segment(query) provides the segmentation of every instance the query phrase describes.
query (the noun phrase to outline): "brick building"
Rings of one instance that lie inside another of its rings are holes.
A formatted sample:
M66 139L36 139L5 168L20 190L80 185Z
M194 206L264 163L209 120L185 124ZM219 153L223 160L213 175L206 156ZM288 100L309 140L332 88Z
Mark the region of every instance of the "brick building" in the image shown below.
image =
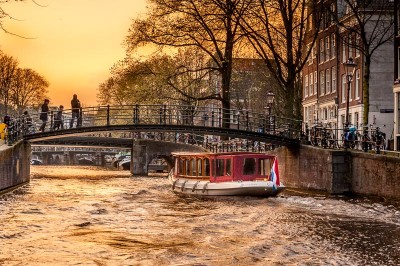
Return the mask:
M335 18L345 24L354 24L354 16L345 0L328 0L320 2L324 6L319 27L312 24L316 22L310 19L308 29L310 37L305 47L312 50L307 63L302 72L303 88L303 114L304 122L311 126L317 123L329 124L342 130L346 120L346 109L347 99L349 102L349 123L360 129L362 128L364 107L363 102L363 78L365 63L365 57L360 51L360 37L357 33L335 23ZM389 42L380 46L373 54L371 65L369 95L369 123L375 126L380 126L390 139L393 129L393 94L392 90L393 82L393 46ZM349 87L344 64L349 58L353 59L357 64ZM376 21L372 19L365 24L366 32L373 26ZM312 35L318 30L316 42L312 46ZM347 93L349 88L349 100L347 98Z

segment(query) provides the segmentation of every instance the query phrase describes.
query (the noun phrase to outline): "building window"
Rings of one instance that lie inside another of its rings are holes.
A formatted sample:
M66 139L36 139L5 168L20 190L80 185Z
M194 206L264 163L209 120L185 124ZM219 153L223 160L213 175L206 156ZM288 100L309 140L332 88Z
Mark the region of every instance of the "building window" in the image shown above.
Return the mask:
M314 95L315 95L317 94L318 86L317 71L314 71Z
M336 67L334 67L336 66L332 67L331 74L332 78L332 82L331 87L332 85L332 92L336 92Z
M355 88L355 98L356 100L360 98L359 96L360 86L360 71L358 68L356 71L356 79L355 83L356 81Z
M400 46L398 49L398 67L399 65L398 70L398 79L400 76ZM400 127L400 124L399 125Z
M397 117L397 121L399 121L400 121L400 93L396 93L397 95L397 105L398 107L397 114L398 112ZM400 123L398 122L398 132L400 132Z
M326 94L329 94L331 91L331 82L330 69L328 69L330 68L326 69L325 73L326 85Z
M330 6L330 13L332 24L335 20L336 10L336 7L334 3L333 2Z
M324 71L322 71L324 70L320 71L320 94L323 95L325 94L325 80Z
M312 49L310 54L311 55L309 55L307 60L309 65L313 64L312 63ZM307 47L307 51L310 51L311 47L311 44L308 44Z
M343 126L344 127L346 120L345 115L341 115L341 123Z
M304 113L304 121L308 121L308 107L304 107L303 111Z
M360 57L360 49L362 49L361 44L361 40L359 36L357 36L356 41L356 49L355 47L356 58L359 57Z
M349 85L348 84L349 88L348 87L349 90L349 100L350 102L353 98L352 97L352 82L348 83Z
M305 97L309 96L308 95L308 75L305 75L305 80L304 89Z
M341 95L342 99L342 103L345 103L346 99L346 74L343 74L342 77L342 91Z
M317 55L316 43L314 43L312 47L312 59L315 59Z
M320 63L323 63L325 59L324 56L324 39L322 39L324 38L320 39L320 46L319 44L320 48Z
M346 62L346 57L347 59L346 55L346 51L347 45L346 47L346 42L345 38L343 38L342 43L342 62Z
M325 39L325 48L326 60L329 60L331 56L330 53L330 38L328 35Z
M312 96L313 94L313 73L310 73L309 78L309 95Z
M358 129L359 125L359 113L357 112L355 112L354 116L355 122L354 120L354 124Z
M350 35L349 34L348 43L348 58L354 58L353 55L353 39L352 37L354 36Z
M332 59L335 58L336 54L336 42L335 35L333 32L331 35L331 57Z
M346 15L350 13L351 12L351 8L349 3L345 2L344 5L345 3L345 13Z

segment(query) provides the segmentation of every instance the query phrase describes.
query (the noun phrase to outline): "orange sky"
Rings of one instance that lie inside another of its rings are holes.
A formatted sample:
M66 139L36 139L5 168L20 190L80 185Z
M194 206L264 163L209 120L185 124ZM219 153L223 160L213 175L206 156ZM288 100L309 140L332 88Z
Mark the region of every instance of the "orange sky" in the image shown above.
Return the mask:
M119 60L123 59L125 55L125 50L122 44L124 38L127 34L132 18L145 11L145 0L36 0L42 7L36 5L30 1L2 5L2 8L19 21L3 21L8 31L35 39L25 39L0 32L0 49L6 53L18 59L20 67L33 69L50 81L49 94L51 105L58 105L62 104L69 108L72 96L75 92L84 106L97 105L96 95L98 85L110 76L110 67Z

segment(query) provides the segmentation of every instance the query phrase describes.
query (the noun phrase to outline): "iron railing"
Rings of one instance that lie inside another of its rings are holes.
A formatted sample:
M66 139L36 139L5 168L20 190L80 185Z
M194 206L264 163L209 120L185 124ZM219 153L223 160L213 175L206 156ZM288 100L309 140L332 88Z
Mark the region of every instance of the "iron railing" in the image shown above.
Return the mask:
M259 113L246 110L238 110L232 109L228 110L207 106L200 107L177 105L150 105L134 104L136 105L112 106L102 106L81 108L79 118L73 118L71 109L63 110L62 121L57 121L56 116L57 110L50 111L48 114L48 119L43 131L49 131L64 130L73 127L88 127L122 125L179 125L221 128L223 127L227 128L273 135L283 136L287 138L298 139L300 135L301 121L297 120ZM11 119L8 124L8 142L12 143L16 140L28 135L39 133L39 129L43 122L39 119L41 114L39 112Z

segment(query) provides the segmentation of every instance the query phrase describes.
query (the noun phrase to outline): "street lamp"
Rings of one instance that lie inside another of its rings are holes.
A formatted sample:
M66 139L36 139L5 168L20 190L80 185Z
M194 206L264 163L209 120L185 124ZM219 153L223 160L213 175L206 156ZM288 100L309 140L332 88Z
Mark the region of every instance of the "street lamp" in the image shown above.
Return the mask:
M268 112L268 116L272 115L271 114L272 105L273 105L275 99L275 95L272 91L268 91L266 95L266 100L267 106L264 108L266 108Z
M267 110L267 114L266 114L268 118L267 123L268 123L268 127L267 131L269 132L271 128L272 121L271 116L272 111L272 107L274 103L275 98L275 94L271 91L268 91L266 95L266 102L267 106L264 108Z
M344 135L344 146L346 150L348 148L347 135L349 131L349 101L351 84L353 77L355 69L357 65L353 60L354 59L350 57L347 61L343 63L344 67L345 67L347 83L347 88L346 107L346 113Z

